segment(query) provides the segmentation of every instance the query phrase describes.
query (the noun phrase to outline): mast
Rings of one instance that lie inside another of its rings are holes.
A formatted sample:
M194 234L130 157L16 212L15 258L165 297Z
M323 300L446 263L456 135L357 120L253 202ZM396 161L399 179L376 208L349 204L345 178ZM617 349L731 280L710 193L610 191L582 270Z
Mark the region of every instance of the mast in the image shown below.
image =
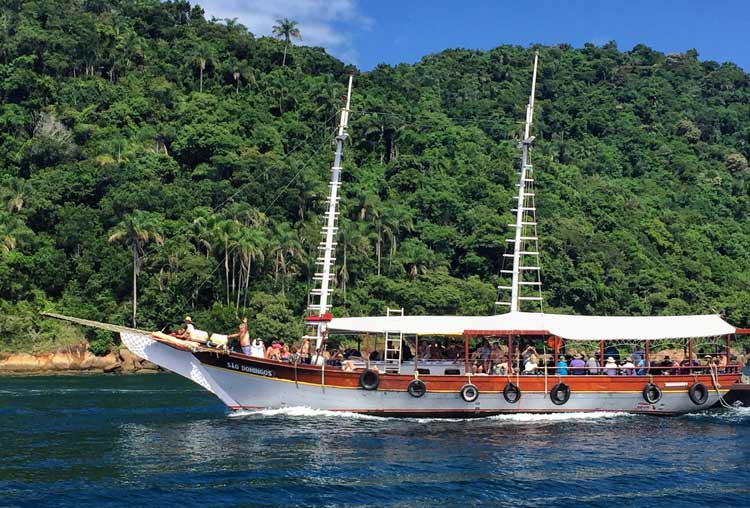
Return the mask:
M325 224L322 231L323 241L318 245L319 254L316 260L316 267L319 271L314 274L314 286L310 294L310 298L308 323L315 327L316 348L320 347L322 340L322 333L325 327L325 316L331 309L332 282L335 278L334 268L336 243L334 239L338 230L337 221L339 213L337 210L338 206L342 156L344 142L348 136L347 130L352 90L353 77L350 73L345 105L341 110L338 131L335 139L336 147L334 161L331 171L331 180L329 184L328 208L324 215Z
M511 210L515 213L516 221L508 226L514 228L514 238L507 240L514 245L513 254L505 254L505 257L513 257L512 270L501 270L502 274L511 274L511 286L497 286L502 290L511 290L510 302L497 302L498 305L507 305L512 313L520 311L520 302L531 301L542 302L537 225L535 215L535 195L533 189L533 168L529 161L529 150L535 138L530 135L533 118L538 60L538 52L536 52L534 58L531 92L526 111L524 137L521 143L521 168L519 174L518 192L516 209ZM524 286L538 289L538 294L534 296L526 296L521 294ZM524 277L527 273L537 275L534 277ZM523 263L523 259L530 259L530 263Z

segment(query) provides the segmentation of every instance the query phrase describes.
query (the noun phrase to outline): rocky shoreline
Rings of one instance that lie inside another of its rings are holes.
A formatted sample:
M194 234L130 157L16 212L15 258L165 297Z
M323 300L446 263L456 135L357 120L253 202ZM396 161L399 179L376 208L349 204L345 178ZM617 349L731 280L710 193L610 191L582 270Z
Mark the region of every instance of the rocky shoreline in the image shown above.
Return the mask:
M0 353L0 374L78 373L82 372L101 373L151 373L163 370L155 364L139 357L124 348L111 352L104 356L97 356L89 351L86 344L77 344L46 353Z

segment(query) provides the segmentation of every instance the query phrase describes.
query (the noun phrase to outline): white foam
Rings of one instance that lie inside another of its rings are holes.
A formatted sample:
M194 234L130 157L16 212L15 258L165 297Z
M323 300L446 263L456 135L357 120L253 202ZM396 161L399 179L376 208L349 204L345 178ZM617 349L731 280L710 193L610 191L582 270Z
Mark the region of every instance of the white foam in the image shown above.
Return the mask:
M244 410L236 410L228 414L229 417L249 417L256 416L268 417L279 416L302 417L325 417L348 418L363 419L384 420L385 418L351 412L341 411L333 411L300 406L289 407L274 409Z
M545 414L529 413L506 414L489 417L488 419L494 420L527 423L571 421L607 419L625 417L630 417L635 415L622 412L615 412L598 411L594 412L549 413Z
M707 412L693 413L685 416L695 418L709 418L714 420L732 423L742 422L750 419L750 407L732 407L734 408L718 409L714 409Z

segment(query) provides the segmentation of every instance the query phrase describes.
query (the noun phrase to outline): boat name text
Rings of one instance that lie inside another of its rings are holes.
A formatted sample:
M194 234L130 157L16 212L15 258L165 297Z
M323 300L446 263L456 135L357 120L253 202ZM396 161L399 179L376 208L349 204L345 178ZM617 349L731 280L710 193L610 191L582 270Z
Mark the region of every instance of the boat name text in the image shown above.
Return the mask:
M227 362L227 367L230 369L252 374L270 377L274 377L274 371L267 369L259 368L247 365L241 365L237 363L233 362Z

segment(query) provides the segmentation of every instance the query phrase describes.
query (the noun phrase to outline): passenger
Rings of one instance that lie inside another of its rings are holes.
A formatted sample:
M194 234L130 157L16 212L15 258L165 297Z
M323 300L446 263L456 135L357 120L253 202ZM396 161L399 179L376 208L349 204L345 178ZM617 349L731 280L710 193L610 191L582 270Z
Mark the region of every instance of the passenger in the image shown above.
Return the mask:
M607 362L604 367L604 374L610 376L616 376L617 374L617 367L618 367L615 361L614 357L611 356L607 358Z
M583 359L581 354L575 354L573 360L571 360L570 365L572 375L586 375L586 364Z
M479 354L479 358L483 364L484 373L488 371L490 366L489 364L490 362L491 348L487 339L485 337L481 343L477 350Z
M668 355L665 355L663 360L659 364L658 374L665 375L671 374L671 369L673 365L672 361Z
M260 338L256 338L251 344L250 349L250 353L249 351L250 356L257 358L265 358L265 346L263 342Z
M535 354L531 354L528 359L524 365L524 374L531 375L538 374L538 358Z
M351 360L349 360L348 359L341 362L341 367L344 372L353 372L355 369L354 362Z
M750 382L750 358L745 361L746 362L741 371L741 382L744 384L749 384Z
M596 359L594 354L591 354L588 359L586 363L587 369L588 367L588 373L592 375L596 375L600 373L599 365L597 360Z
M290 355L289 362L294 364L298 364L299 363L301 359L298 351L296 347L292 346L290 349Z
M281 346L278 341L274 341L271 347L267 348L266 353L269 360L277 361L281 361Z
M635 366L630 358L630 357L623 359L623 361L621 367L621 374L624 375L634 375L635 373Z
M178 331L177 337L186 340L192 340L192 334L194 333L195 329L190 316L186 316L184 319L185 327L180 334Z
M291 352L289 346L285 344L282 348L280 357L282 361L286 362L290 362L291 356Z
M301 362L306 364L310 364L311 351L311 347L309 338L304 338L301 346L299 352Z
M719 356L718 369L718 373L723 374L727 372L728 362L727 354L725 353Z
M247 323L245 319L239 325L239 331L236 333L227 335L227 339L234 338L238 338L241 351L245 354L250 355L251 353L251 346L250 342L249 333L247 329Z
M490 367L488 372L494 372L497 365L501 362L502 356L502 352L497 342L492 344L490 355Z
M645 358L641 357L636 364L636 374L639 375L645 375L647 374L647 370L645 364Z
M563 376L569 375L568 374L568 366L565 355L560 355L557 365L557 374Z
M498 375L504 375L512 373L509 368L509 364L507 358L508 357L502 357L500 363L494 365L493 370L493 374Z
M438 343L433 343L430 347L430 359L436 360L438 359L442 359L444 350L443 346Z
M525 366L529 360L531 356L533 356L537 357L538 353L537 352L533 346L529 346L521 353L523 360L523 365Z
M428 343L422 342L420 345L418 354L421 360L429 360L430 358L430 346Z
M639 346L637 346L635 351L631 354L631 359L635 366L637 366L642 359L645 358L645 351Z
M323 366L326 362L328 358L328 354L320 349L316 349L316 351L311 360L311 364L315 366Z

